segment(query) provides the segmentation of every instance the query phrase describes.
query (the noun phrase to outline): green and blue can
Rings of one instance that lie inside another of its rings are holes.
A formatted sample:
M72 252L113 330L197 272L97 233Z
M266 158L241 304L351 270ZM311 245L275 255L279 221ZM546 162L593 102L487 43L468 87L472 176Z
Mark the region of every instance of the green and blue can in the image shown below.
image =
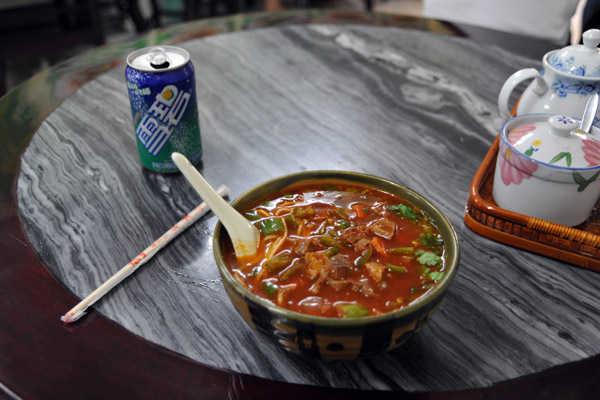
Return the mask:
M174 172L178 170L171 158L172 152L178 152L184 155L193 163L200 162L202 155L202 149L195 86L194 68L191 62L189 53L184 49L172 46L159 46L140 49L128 54L125 74L130 100L134 126L141 163L147 169L160 172Z

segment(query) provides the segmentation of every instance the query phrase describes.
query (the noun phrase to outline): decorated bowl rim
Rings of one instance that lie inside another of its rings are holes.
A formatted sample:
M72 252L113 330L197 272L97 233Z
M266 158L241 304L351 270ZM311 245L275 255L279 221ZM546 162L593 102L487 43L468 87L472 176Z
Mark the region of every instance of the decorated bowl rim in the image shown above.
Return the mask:
M240 295L267 309L274 315L296 321L322 326L339 327L350 326L359 326L407 317L438 298L444 295L455 276L459 265L460 251L457 234L449 220L441 210L422 195L405 186L387 179L364 173L333 170L311 170L279 176L255 186L238 196L231 204L235 207L254 194L272 185L277 185L276 191L304 182L316 180L335 180L374 186L382 191L387 187L393 187L403 194L392 193L422 208L424 204L428 214L435 219L436 225L444 237L444 241L447 265L446 273L433 289L407 306L399 309L377 315L354 318L338 318L315 316L292 311L276 305L270 301L251 292L245 288L234 278L226 264L221 251L220 239L226 232L219 221L216 225L213 236L213 254L221 276L224 281ZM265 196L261 195L250 200L255 201ZM287 183L280 186L281 181Z

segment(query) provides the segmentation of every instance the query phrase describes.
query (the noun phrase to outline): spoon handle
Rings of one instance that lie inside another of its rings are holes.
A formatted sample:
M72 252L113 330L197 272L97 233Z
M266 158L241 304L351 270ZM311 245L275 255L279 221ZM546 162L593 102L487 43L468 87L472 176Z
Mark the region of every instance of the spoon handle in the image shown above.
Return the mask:
M599 104L599 97L598 93L594 93L588 101L582 119L581 123L580 130L588 134L595 119Z
M186 157L179 153L173 153L171 157L179 169L188 181L217 216L227 231L234 246L234 249L237 257L247 256L256 254L257 247L259 236L258 230L251 223L220 196L216 192Z

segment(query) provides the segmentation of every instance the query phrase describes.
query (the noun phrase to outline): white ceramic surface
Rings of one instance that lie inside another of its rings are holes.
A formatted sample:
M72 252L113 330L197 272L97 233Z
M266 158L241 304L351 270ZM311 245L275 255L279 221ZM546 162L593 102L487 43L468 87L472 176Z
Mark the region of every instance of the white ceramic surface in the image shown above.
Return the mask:
M508 141L516 151L538 161L552 165L573 168L582 168L595 167L600 164L600 141L589 135L579 130L580 123L576 120L567 116L553 115L547 119L522 125L511 129L507 136Z
M590 136L577 132L571 134L571 128L576 128L580 122L564 116L554 116L546 114L529 114L509 119L502 128L499 152L494 177L493 196L499 206L511 211L568 226L575 226L585 221L589 216L600 195L600 182L597 178L600 174L600 141L594 138L600 138L600 128L593 127ZM566 128L558 128L559 124L564 124Z
M502 87L498 99L498 106L500 114L505 117L510 117L510 109L509 104L512 93L520 84L530 79L534 79L520 97L516 112L517 115L540 113L559 114L577 118L581 117L591 94L600 92L600 51L597 47L600 42L600 30L593 29L584 32L584 45L569 46L562 49L550 51L543 58L543 67L540 72L533 68L528 68L517 71L508 78Z

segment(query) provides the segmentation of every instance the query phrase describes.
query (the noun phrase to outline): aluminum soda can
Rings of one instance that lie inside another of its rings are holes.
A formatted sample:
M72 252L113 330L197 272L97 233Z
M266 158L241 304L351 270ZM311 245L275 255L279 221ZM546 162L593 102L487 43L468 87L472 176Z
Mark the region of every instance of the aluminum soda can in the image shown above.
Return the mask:
M174 172L178 170L171 158L172 152L178 152L186 156L193 165L202 159L202 148L195 88L194 68L191 62L189 53L184 49L172 46L157 46L139 49L128 55L125 74L130 100L134 126L141 163L148 169L160 172Z

